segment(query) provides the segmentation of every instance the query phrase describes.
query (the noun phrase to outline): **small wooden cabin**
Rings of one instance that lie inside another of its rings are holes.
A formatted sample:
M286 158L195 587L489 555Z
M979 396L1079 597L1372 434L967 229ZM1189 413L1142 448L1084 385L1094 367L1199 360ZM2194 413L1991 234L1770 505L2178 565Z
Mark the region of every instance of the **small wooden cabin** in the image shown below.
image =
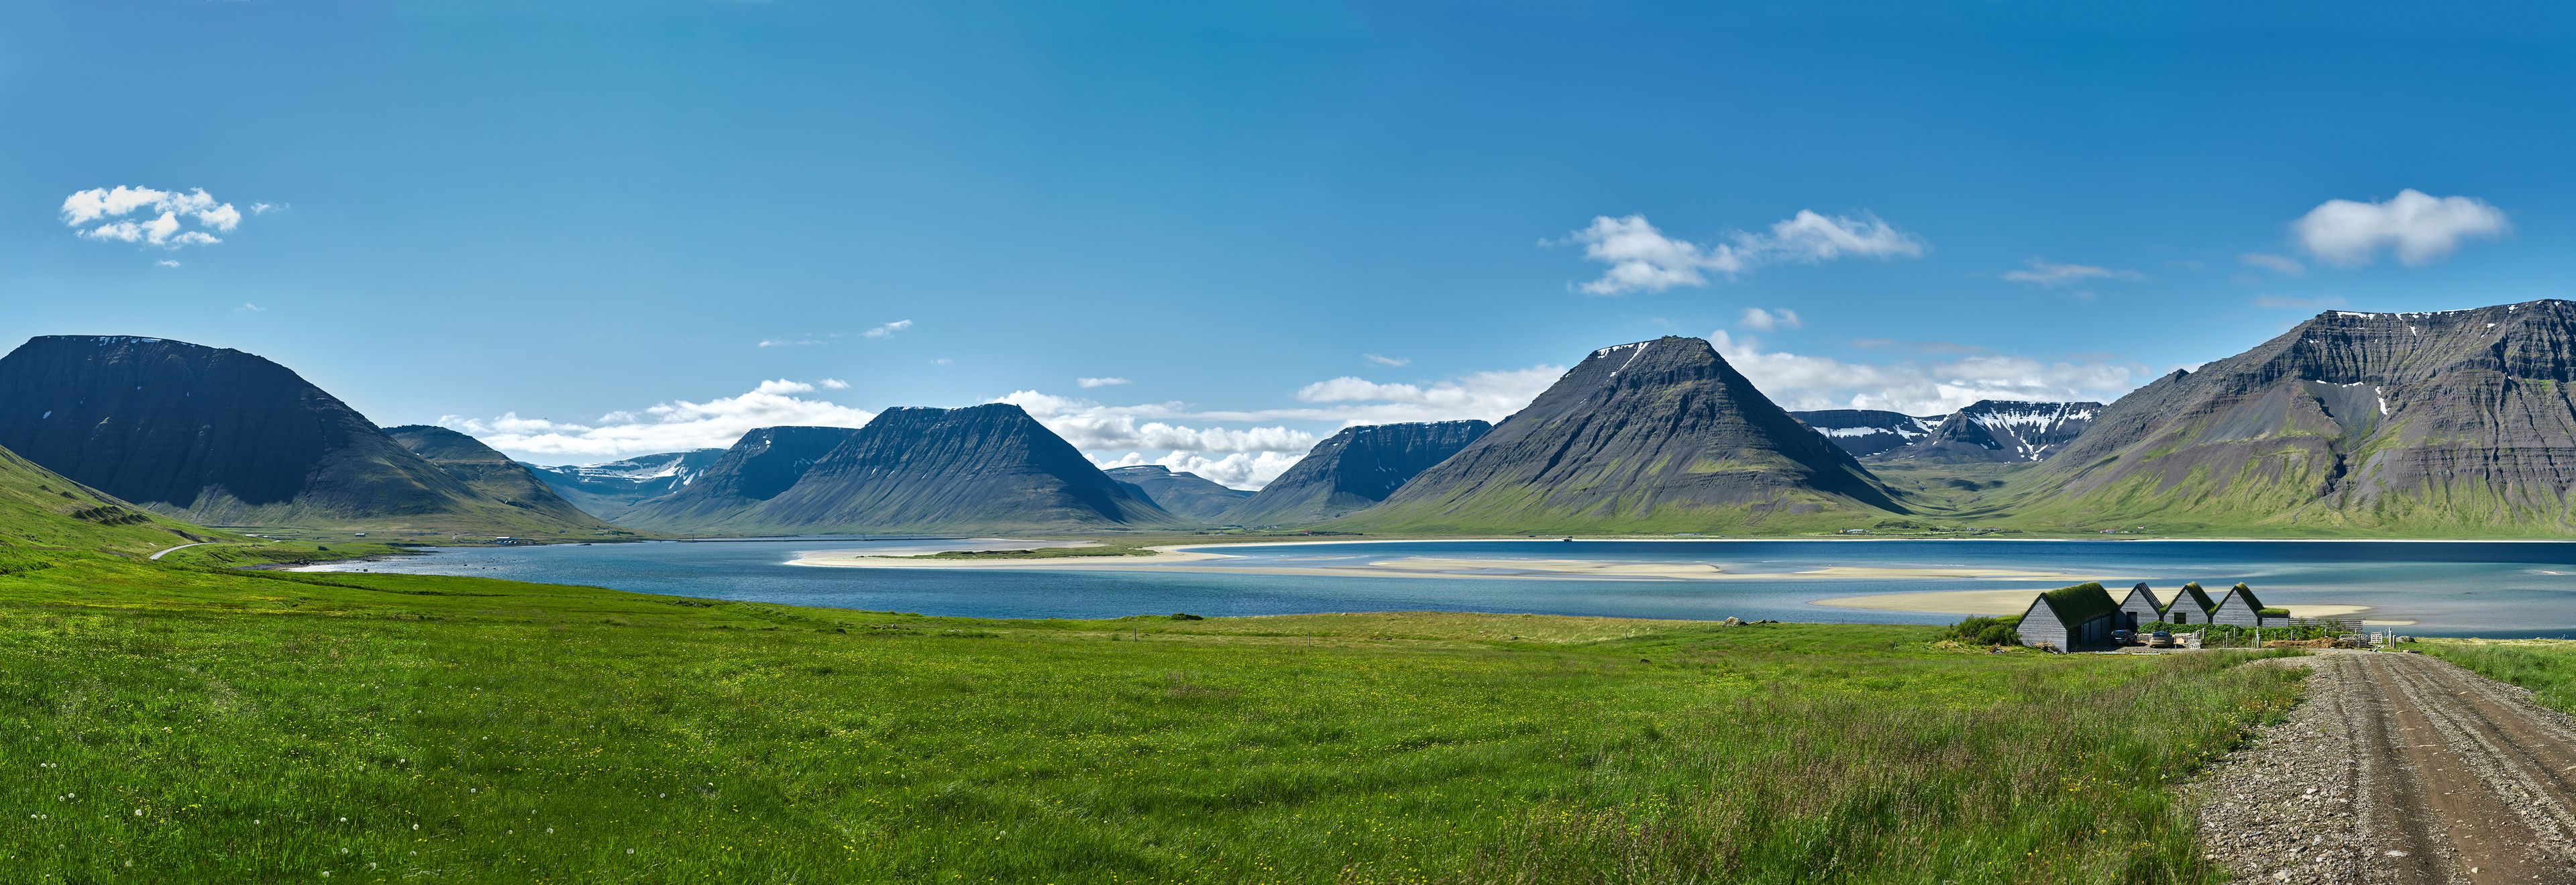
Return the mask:
M2190 582L2182 586L2174 599L2167 602L2163 612L2164 620L2169 623L2181 625L2209 623L2209 617L2217 605L2197 582Z
M2280 609L2266 609L2247 584L2238 583L2225 593L2211 611L2208 622L2246 627L2284 626L2288 623L2287 611Z
M2023 645L2047 645L2060 652L2110 645L2112 632L2121 619L2120 606L2100 583L2089 582L2039 593L2023 614L2017 629Z
M2151 624L2163 619L2165 607L2160 604L2147 584L2141 581L2128 591L2119 604L2121 615L2115 629L2126 629L2134 632L2142 629L2144 625Z

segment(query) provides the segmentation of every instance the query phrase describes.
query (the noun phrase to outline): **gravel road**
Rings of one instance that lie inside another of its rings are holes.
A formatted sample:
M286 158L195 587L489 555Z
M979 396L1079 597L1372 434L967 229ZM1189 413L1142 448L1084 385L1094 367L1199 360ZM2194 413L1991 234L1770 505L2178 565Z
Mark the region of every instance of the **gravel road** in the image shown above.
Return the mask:
M2537 705L2525 691L2425 656L2377 652L2334 652L2259 664L2313 667L2308 698L2280 723L2185 788L2201 804L2200 823L2211 856L2236 871L2240 882L2395 883L2576 883L2576 720Z

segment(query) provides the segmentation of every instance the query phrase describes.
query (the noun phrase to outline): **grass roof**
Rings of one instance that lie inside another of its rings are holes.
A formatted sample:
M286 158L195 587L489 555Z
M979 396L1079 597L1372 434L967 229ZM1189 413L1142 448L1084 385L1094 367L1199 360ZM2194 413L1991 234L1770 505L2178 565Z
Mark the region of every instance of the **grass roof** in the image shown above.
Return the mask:
M2124 607L2129 600L2133 598L2143 597L2147 603L2150 609L2161 615L2168 607L2166 603L2160 602L2148 584L2144 582L2139 582L2130 589L2128 593L2121 598L2120 605Z
M2187 598L2201 614L2206 615L2216 610L2218 603L2210 597L2197 581L2182 585L2179 594L2171 605L2181 605Z
M2081 584L2045 591L2039 595L2048 601L2048 607L2070 631L2091 620L2109 615L2118 610L2119 605L2099 582L2088 582Z
M2247 606L2259 612L2266 608L2259 600L2247 584L2240 582L2233 586L2230 592L2241 595Z

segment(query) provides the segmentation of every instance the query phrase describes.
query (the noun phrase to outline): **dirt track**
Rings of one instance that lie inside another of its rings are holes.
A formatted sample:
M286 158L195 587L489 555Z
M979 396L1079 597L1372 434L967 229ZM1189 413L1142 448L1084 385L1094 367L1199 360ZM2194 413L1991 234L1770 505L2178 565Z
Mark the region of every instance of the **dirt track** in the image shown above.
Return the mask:
M2536 705L2523 691L2426 656L2346 651L2302 660L2314 669L2307 702L2250 748L2224 760L2190 789L2204 804L2201 820L2205 842L2245 882L2498 883L2576 883L2576 720Z

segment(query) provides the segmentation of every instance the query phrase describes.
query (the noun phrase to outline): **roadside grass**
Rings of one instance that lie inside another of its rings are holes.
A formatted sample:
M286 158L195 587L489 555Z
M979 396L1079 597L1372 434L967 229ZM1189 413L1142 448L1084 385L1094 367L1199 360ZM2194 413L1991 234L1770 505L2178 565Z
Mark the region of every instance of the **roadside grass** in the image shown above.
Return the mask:
M2576 715L2576 641L2539 639L2517 640L2466 639L2426 637L2417 639L2414 644L2426 653L2457 664L2483 676L2529 689L2544 705Z
M1662 882L2221 881L2199 854L2192 815L2165 787L2292 704L2299 685L2289 668L2234 667L2251 655L2043 656L1940 650L1929 626L1775 625L1416 613L1190 620L999 621L720 602L479 579L381 574L238 573L79 555L13 554L0 572L0 868L25 881L447 881Z

